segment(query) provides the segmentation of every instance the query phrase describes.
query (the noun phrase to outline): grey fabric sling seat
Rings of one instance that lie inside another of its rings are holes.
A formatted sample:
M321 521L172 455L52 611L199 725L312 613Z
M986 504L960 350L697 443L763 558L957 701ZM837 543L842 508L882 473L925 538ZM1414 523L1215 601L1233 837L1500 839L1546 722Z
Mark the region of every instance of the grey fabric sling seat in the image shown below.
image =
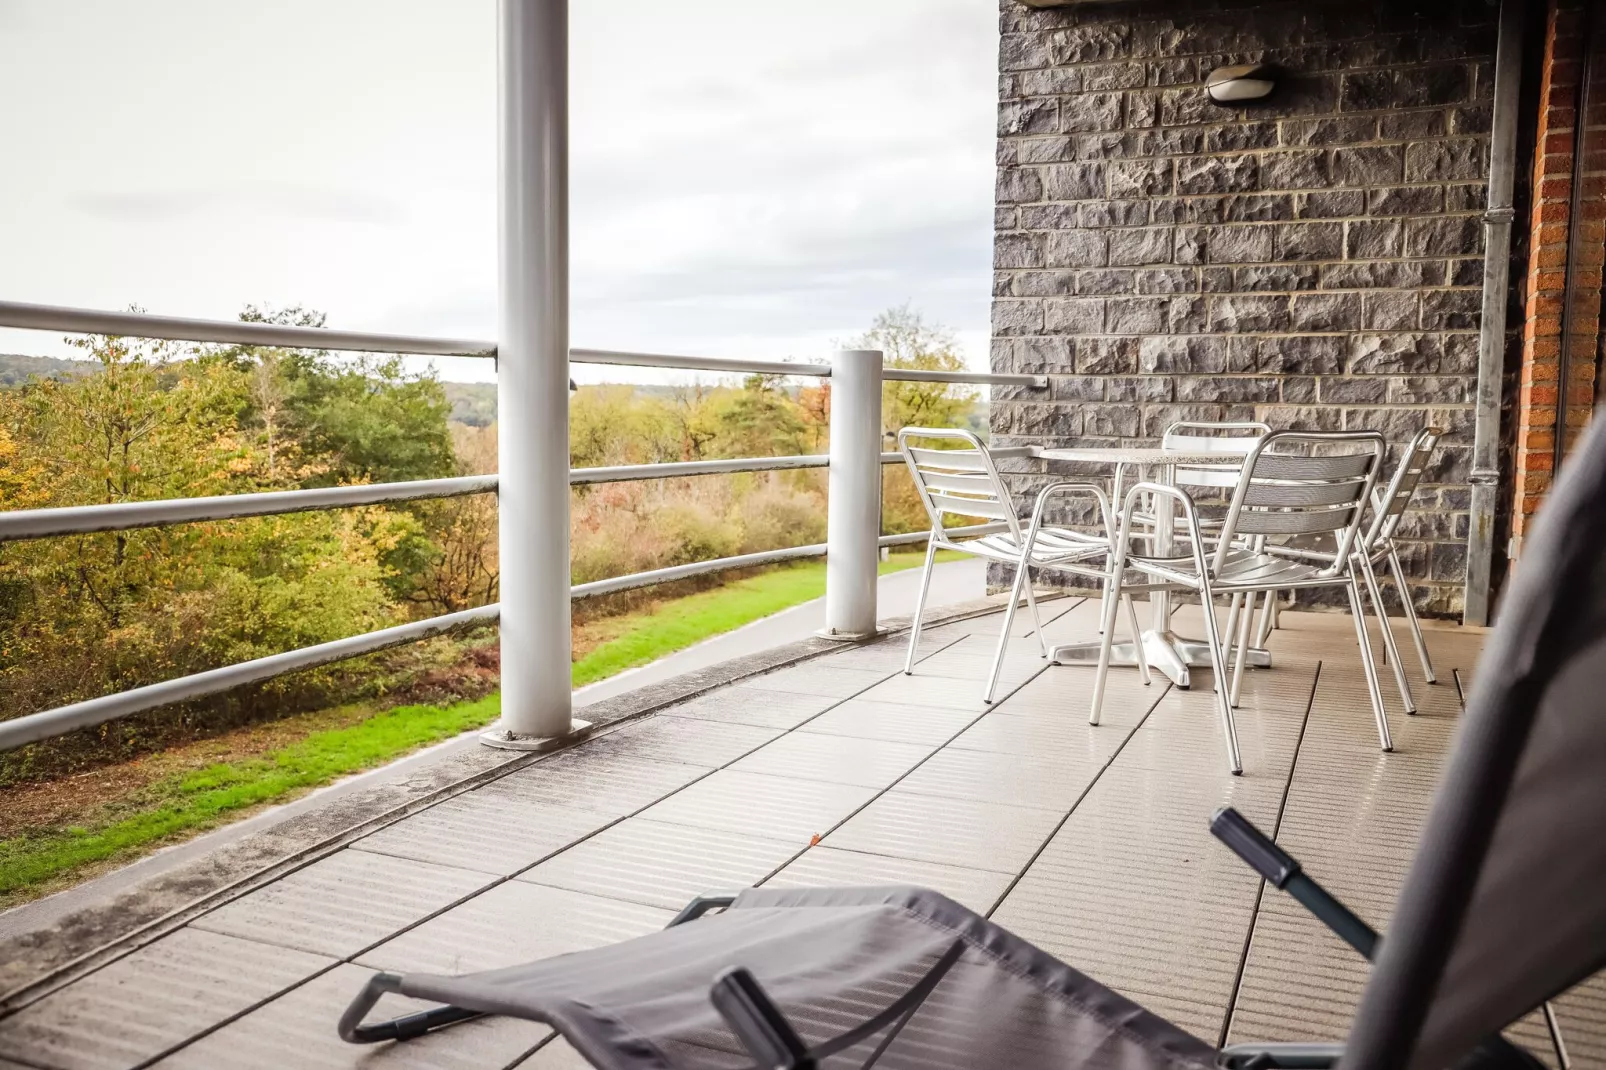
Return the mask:
M1500 1037L1500 1030L1606 967L1606 504L1606 422L1597 421L1565 467L1542 511L1479 666L1472 696L1384 939L1341 905L1288 855L1231 809L1214 815L1211 830L1276 888L1293 896L1364 957L1376 961L1345 1044L1238 1044L1219 1052L975 914L933 892L910 889L759 889L694 903L666 930L624 943L523 966L457 977L381 974L372 978L340 1020L341 1036L359 1043L404 1038L486 1012L549 1022L596 1066L609 1070L925 1068L1159 1070L1341 1067L1347 1070L1533 1070L1544 1064ZM362 1020L386 991L446 1004L403 1019L367 1025Z
M1196 1070L1214 1065L1216 1050L938 893L912 888L750 889L733 898L702 900L663 931L610 947L462 977L377 974L340 1023L343 1037L360 1043L414 1034L472 1012L512 1015L549 1023L598 1068L617 1070L815 1066L828 1070L876 1066L893 1070L1098 1068L1102 1070ZM785 1028L812 1053L793 1060L785 1050L762 1055L764 1039L742 1028L744 1000L784 1014ZM388 991L450 1004L446 1014L431 1012L372 1028L357 1024L379 996ZM710 904L726 907L721 914L691 920Z

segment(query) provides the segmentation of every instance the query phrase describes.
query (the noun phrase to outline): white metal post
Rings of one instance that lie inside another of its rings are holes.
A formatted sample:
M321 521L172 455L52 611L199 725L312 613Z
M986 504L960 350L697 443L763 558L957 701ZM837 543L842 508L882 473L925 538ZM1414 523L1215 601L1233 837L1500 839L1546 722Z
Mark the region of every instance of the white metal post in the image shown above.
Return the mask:
M492 745L526 749L572 732L568 452L568 0L499 0L499 331L498 335L499 513L502 721L483 738Z
M861 639L875 634L877 621L877 585L881 515L882 389L883 354L879 351L838 351L832 363L831 393L826 596L826 625L821 634L834 639Z

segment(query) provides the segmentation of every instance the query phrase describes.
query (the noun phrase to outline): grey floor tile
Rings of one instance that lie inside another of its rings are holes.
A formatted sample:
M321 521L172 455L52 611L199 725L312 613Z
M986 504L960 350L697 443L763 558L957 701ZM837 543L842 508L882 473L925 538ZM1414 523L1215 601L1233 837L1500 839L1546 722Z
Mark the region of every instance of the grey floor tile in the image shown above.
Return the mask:
M885 788L933 752L930 746L807 732L792 732L766 745L733 765L732 770Z
M512 793L492 793L481 790L451 799L397 822L352 843L352 849L504 876L515 872L606 826L612 818L606 813L525 800Z
M706 694L664 710L662 715L779 729L791 729L835 705L839 700L833 697L801 694L765 689L743 683L714 689Z
M992 672L992 653L954 652L950 650L938 653L920 662L916 667L913 677L932 677L949 679L958 690L968 686L982 688ZM1029 652L1023 649L1031 640L1017 640L1008 653L999 675L997 694L1004 694L1017 688L1049 667L1049 663L1038 655L1034 642Z
M884 680L894 671L889 669L840 666L832 663L828 656L751 678L744 682L749 686L766 690L838 698L852 697Z
M1606 1066L1606 973L1602 973L1574 987L1555 1001L1555 1011L1573 1067Z
M808 887L892 885L909 885L934 889L981 914L991 910L1012 878L1008 874L960 867L911 859L843 850L822 845L813 847L765 883L766 887Z
M735 832L792 843L801 849L813 836L822 835L875 795L875 789L852 785L722 770L648 809L642 816L659 821Z
M800 846L794 841L779 841L730 832L673 824L633 817L521 874L520 880L678 910L698 895L740 890L756 883L796 854Z
M65 1070L120 1070L156 1055L335 962L331 958L188 928L179 930L75 982L0 1022L0 1050L39 1065Z
M983 717L948 744L950 749L974 750L1066 761L1078 767L1088 763L1102 764L1117 750L1132 732L1132 726L1106 723L1096 727L1088 725L1084 717L1031 717L1008 714L1001 710Z
M710 769L725 765L777 737L781 729L682 717L664 717L652 716L611 731L590 742L589 746L637 758L684 763Z
M495 969L619 942L663 927L674 915L675 911L518 881L508 881L365 953L357 960L360 965L383 970L455 974Z
M969 711L853 700L849 700L802 726L798 731L934 746L942 744L981 714Z
M1059 811L917 795L894 790L881 796L824 840L825 846L1013 874L1023 867L1063 816Z
M1045 808L1065 812L1085 790L1101 764L1091 759L1080 761L1062 756L1047 757L948 747L938 752L898 783L897 791L954 799Z
M989 707L983 699L985 680L979 673L973 680L965 681L937 676L919 674L914 676L896 675L857 696L861 701L969 712L975 715L986 711ZM995 696L996 700L1007 695L1007 689L1001 686Z
M666 796L707 773L705 769L680 763L632 757L589 741L572 750L561 753L478 788L476 794L513 799L528 804L542 803L595 811L611 818L622 817Z
M1273 889L1268 889L1257 918L1233 1015L1230 1040L1281 1040L1342 1041L1348 1032L1359 996L1370 971L1368 964L1308 912Z
M313 1070L366 1070L382 1068L429 1070L479 1070L508 1066L552 1031L546 1026L513 1018L489 1016L402 1043L359 1046L344 1043L336 1034L337 1019L374 971L346 964L263 1006L156 1064L164 1070L284 1070L292 1067ZM387 994L370 1014L370 1022L426 1010L430 1003Z
M360 851L343 850L197 918L192 927L326 955L346 957L486 885L491 879L486 874Z

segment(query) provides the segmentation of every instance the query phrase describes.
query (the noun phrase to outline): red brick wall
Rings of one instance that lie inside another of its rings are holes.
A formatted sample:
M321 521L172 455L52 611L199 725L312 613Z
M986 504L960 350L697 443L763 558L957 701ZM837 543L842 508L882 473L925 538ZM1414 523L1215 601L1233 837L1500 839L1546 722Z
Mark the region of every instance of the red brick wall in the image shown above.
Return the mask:
M1549 0L1540 91L1525 319L1514 471L1513 535L1520 541L1550 486L1558 421L1563 314L1567 276L1576 141L1576 112L1584 49L1584 6L1592 0ZM1599 300L1579 302L1585 316L1573 322L1566 426L1569 441L1588 421L1594 407ZM1603 240L1601 178L1592 176L1585 185L1585 218L1580 235L1588 249L1580 249L1580 282L1599 290ZM1601 161L1585 161L1593 171Z

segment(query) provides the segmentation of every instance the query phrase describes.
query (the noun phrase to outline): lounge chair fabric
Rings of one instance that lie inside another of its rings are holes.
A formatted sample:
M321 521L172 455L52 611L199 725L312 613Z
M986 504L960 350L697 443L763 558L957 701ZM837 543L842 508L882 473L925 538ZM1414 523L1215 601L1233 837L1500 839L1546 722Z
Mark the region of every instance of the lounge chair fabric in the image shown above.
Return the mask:
M838 1036L877 1014L912 987L956 944L964 944L957 960L874 1065L887 1070L1086 1068L1093 1070L1196 1070L1214 1065L1215 1049L938 893L910 888L756 889L743 892L729 910L612 946L499 970L454 977L410 974L402 980L401 993L468 1009L548 1022L596 1066L608 1070L676 1070L749 1067L752 1061L718 1014L708 995L714 976L734 964L750 970L811 1048ZM820 1063L822 1070L862 1067L886 1035L884 1031Z

